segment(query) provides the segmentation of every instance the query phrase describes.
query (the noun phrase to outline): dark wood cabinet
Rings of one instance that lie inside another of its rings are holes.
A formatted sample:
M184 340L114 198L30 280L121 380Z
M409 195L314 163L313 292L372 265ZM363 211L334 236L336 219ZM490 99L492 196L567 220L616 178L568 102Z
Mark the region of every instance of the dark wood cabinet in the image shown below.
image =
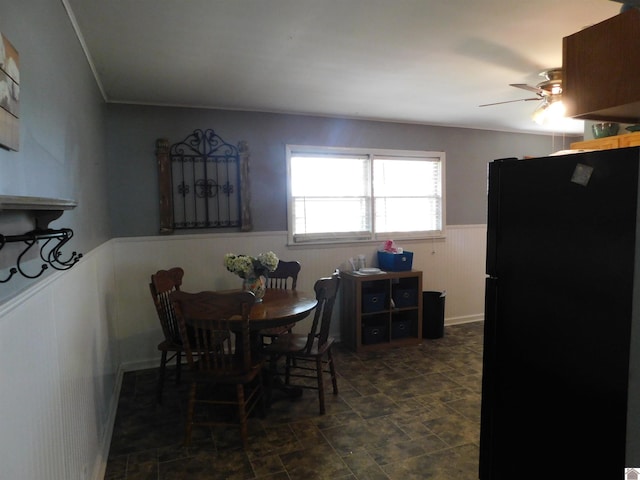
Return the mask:
M405 271L366 275L342 272L341 342L357 352L400 346L419 344L422 340L422 271Z
M640 85L637 81L640 77L640 10L633 8L625 12L563 38L563 86L562 99L567 108L567 115L573 118L631 123L640 123Z

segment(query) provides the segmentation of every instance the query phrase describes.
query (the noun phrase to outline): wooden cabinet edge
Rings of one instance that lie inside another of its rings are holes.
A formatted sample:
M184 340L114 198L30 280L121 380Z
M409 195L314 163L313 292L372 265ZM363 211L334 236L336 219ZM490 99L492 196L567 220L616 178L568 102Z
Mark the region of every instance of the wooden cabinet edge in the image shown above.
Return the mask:
M570 144L570 149L591 149L602 150L618 148L623 148L633 146L640 146L640 132L634 132L630 133L596 139L574 142Z

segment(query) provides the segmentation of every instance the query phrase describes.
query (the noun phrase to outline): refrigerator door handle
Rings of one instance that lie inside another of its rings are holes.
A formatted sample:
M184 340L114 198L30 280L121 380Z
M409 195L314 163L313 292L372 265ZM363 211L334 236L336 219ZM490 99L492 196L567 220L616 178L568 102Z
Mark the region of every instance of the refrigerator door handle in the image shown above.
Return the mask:
M500 191L500 172L502 161L495 161L488 164L488 199L487 222L486 273L491 276L497 275L497 240L499 229Z
M481 420L481 431L479 465L479 480L488 480L492 478L492 473L494 469L495 453L492 448L494 444L494 414L493 407L495 403L495 371L497 349L496 348L497 302L497 279L493 277L487 277L485 283L485 307L482 387Z

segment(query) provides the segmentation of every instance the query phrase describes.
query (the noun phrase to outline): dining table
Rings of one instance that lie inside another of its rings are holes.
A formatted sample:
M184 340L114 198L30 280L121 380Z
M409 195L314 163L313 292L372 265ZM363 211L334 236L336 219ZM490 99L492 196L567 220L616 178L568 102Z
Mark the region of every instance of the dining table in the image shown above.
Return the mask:
M255 331L295 323L307 317L317 304L315 293L311 294L300 290L268 288L262 300L254 304L250 312L249 317L250 330Z

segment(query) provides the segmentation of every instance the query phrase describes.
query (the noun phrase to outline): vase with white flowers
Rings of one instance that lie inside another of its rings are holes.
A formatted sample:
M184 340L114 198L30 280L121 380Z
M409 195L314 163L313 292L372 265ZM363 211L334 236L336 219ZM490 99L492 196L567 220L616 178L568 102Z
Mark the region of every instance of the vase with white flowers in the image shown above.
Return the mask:
M256 298L256 302L261 302L266 290L266 285L268 274L276 269L279 261L278 257L271 251L264 253L260 253L257 257L241 254L227 253L224 257L224 264L227 270L237 275L243 279L243 290L248 290L253 292Z

